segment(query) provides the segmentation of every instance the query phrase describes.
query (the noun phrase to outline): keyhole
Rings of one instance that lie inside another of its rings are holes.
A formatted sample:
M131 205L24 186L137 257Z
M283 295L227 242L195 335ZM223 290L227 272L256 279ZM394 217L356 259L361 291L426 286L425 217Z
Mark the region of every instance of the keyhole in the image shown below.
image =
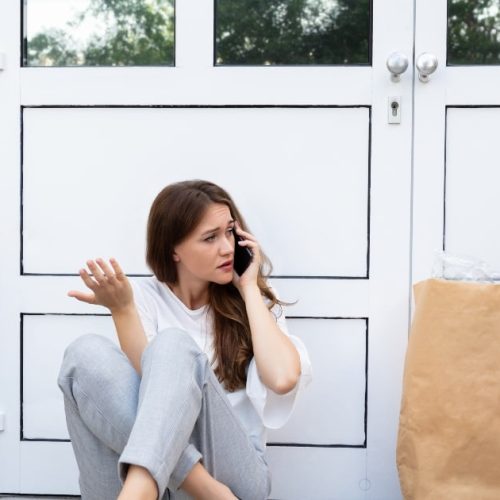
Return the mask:
M392 111L392 115L395 117L396 117L398 113L399 103L397 101L393 101L391 104Z

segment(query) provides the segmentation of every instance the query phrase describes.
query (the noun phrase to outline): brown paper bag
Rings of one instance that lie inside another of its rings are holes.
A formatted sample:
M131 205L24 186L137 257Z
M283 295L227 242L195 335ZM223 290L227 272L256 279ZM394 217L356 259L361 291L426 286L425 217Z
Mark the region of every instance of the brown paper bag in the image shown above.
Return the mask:
M438 499L443 500L500 500L500 285L430 279L414 284L415 308L406 356L397 448L397 464L402 492L406 500Z

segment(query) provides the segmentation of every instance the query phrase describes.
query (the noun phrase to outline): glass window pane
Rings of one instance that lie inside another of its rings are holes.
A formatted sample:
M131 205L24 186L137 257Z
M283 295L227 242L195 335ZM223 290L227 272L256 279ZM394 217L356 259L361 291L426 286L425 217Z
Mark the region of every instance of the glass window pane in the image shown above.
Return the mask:
M478 64L485 65L500 64L500 0L448 0L448 39L447 43L448 57L448 64L465 65L473 65Z
M111 66L174 65L174 0L24 0L24 66Z
M216 26L216 65L298 65L309 64L364 65L371 64L371 0L216 0L215 22Z

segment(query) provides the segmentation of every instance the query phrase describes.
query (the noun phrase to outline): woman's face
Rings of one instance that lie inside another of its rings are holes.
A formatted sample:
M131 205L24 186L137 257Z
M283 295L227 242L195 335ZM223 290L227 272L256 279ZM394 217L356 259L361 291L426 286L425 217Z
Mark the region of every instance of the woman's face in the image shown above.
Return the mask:
M233 275L234 236L233 232L234 222L228 206L224 204L212 203L207 209L199 224L185 240L174 248L173 258L177 265L179 280L188 280L192 282L214 282L220 284L226 284L232 281ZM221 267L224 263L229 265Z

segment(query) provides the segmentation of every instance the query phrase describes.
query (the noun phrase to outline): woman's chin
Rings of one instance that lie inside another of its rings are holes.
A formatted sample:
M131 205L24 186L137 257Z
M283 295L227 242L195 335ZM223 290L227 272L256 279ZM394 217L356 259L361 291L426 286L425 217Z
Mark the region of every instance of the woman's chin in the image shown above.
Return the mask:
M233 279L233 275L229 273L227 273L227 276L221 276L215 277L212 281L220 285L223 285L231 283Z

